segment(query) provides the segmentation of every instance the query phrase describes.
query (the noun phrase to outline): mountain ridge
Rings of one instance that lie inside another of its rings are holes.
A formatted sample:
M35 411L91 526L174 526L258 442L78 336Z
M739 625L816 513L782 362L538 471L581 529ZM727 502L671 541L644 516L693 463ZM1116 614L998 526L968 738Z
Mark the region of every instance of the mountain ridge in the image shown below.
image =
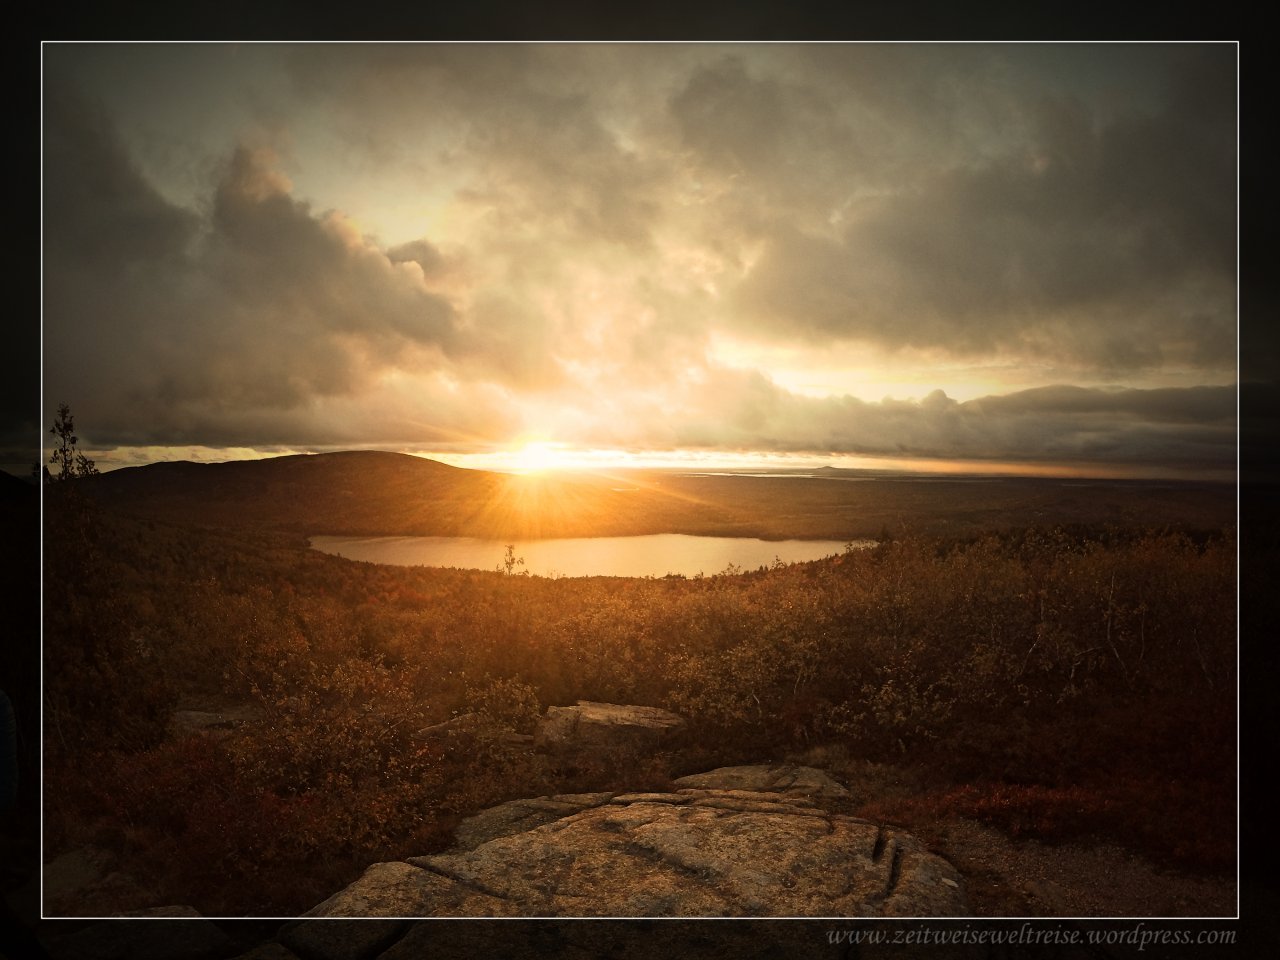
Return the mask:
M1044 478L946 478L876 477L858 484L826 471L810 477L731 475L629 470L625 478L599 473L509 474L457 467L423 457L385 451L342 451L212 463L169 461L111 471L76 482L75 486L102 504L142 517L239 529L277 531L300 537L322 534L354 536L458 536L517 540L672 533L767 539L862 539L901 533L967 535L975 531L1076 523L1220 530L1234 521L1234 489L1210 484L1097 480L1088 485Z

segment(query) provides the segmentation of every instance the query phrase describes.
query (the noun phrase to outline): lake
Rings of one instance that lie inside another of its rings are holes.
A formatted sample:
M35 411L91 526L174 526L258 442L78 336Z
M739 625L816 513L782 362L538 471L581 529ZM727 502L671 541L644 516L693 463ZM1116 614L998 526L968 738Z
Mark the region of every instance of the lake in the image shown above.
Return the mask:
M542 576L595 576L660 577L670 574L690 576L720 574L732 565L746 572L780 561L790 563L819 559L844 552L848 540L796 540L768 541L756 539L664 534L642 536L530 540L514 542L514 556L526 562L515 570ZM509 541L459 537L357 537L317 535L310 538L312 548L354 560L405 566L419 565L494 570L502 568ZM874 541L855 541L854 547L871 546Z

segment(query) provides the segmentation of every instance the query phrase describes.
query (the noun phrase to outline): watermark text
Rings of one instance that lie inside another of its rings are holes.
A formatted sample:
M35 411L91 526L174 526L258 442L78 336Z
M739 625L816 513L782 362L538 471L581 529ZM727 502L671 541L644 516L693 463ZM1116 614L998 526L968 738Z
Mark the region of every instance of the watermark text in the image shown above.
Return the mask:
M909 928L884 929L875 927L827 931L828 942L834 945L891 944L950 945L1046 945L1134 946L1140 951L1150 946L1202 945L1235 944L1237 931L1233 929L1205 930L1173 929L1150 926L1143 921L1133 926L1110 929L1093 929L1045 928L1025 922L1020 928L994 928L913 926Z

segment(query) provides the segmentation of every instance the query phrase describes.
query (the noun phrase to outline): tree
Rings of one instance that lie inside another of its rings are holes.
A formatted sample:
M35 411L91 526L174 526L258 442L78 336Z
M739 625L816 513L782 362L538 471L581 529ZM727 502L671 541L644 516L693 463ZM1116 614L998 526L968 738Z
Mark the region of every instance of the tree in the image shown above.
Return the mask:
M503 562L498 569L508 575L514 574L517 567L521 567L525 565L525 561L522 557L516 558L513 544L508 544ZM522 572L527 574L527 570Z
M74 421L68 404L64 402L59 405L54 424L50 431L56 438L56 446L48 462L57 465L59 471L55 474L45 473L51 482L64 481L94 475L99 472L94 462L77 449L78 438L74 433Z

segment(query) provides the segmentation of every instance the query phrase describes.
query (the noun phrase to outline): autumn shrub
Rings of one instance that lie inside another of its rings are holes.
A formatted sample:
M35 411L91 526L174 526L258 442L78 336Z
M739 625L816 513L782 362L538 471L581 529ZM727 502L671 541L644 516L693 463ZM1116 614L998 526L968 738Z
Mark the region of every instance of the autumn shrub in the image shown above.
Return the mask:
M119 589L130 580L130 569L110 551L112 528L96 507L73 490L75 483L63 483L47 500L44 536L44 631L46 751L59 761L71 763L90 752L116 748L141 749L157 744L165 735L176 692L161 666L158 650L162 641L149 599L135 591Z
M255 745L197 734L148 750L99 760L93 781L80 785L82 807L92 811L91 836L99 843L104 836L116 837L117 853L132 857L137 872L155 888L155 896L174 898L212 914L245 915L300 912L353 878L372 860L416 852L439 843L431 797L438 783L408 777L389 784L362 784L340 775L308 790L268 780L259 764L249 760Z
M427 705L418 700L413 685L378 662L353 658L332 666L306 661L292 664L289 672L275 672L265 685L253 689L267 718L252 738L242 737L237 740L241 768L252 778L281 792L300 793L312 789L369 783L393 786L404 778L432 777L434 755L413 735L431 720Z
M778 636L764 634L719 652L707 654L692 653L673 657L668 665L673 688L667 700L672 708L728 730L747 729L760 735L765 727L789 715L790 707L803 696L820 663L818 643L812 637Z
M516 677L495 677L487 676L480 682L466 685L466 705L480 720L483 725L525 734L532 732L541 713L541 706L535 688Z
M992 824L1013 838L1054 842L1111 840L1166 862L1201 870L1226 870L1235 864L1234 800L1226 791L1149 776L1086 780L1057 786L1010 783L989 779L905 797L896 795L890 803L877 799L863 804L855 810L858 816L930 831L933 825L957 816Z
M1211 811L1233 784L1236 644L1234 539L1164 532L1048 529L946 540L905 536L831 559L734 576L683 579L547 579L490 572L396 568L346 562L276 538L107 519L113 551L80 550L93 529L70 526L46 579L46 743L55 842L82 840L99 824L152 856L150 869L178 889L180 864L208 901L254 912L286 895L273 891L290 862L328 881L375 860L446 844L451 824L484 806L525 795L665 783L672 773L778 758L819 744L835 744L857 763L922 763L951 784L989 784L937 804L1051 838L1087 828L1130 830L1163 781L1181 811ZM511 741L508 732L528 733L543 708L582 699L668 706L690 720L690 744L660 759L606 758L570 769ZM257 704L263 719L221 737L163 741L176 693ZM1164 812L1149 818L1143 842L1174 857L1178 829ZM465 713L480 718L472 730L426 740L418 731ZM1220 838L1205 835L1177 856L1203 856Z

